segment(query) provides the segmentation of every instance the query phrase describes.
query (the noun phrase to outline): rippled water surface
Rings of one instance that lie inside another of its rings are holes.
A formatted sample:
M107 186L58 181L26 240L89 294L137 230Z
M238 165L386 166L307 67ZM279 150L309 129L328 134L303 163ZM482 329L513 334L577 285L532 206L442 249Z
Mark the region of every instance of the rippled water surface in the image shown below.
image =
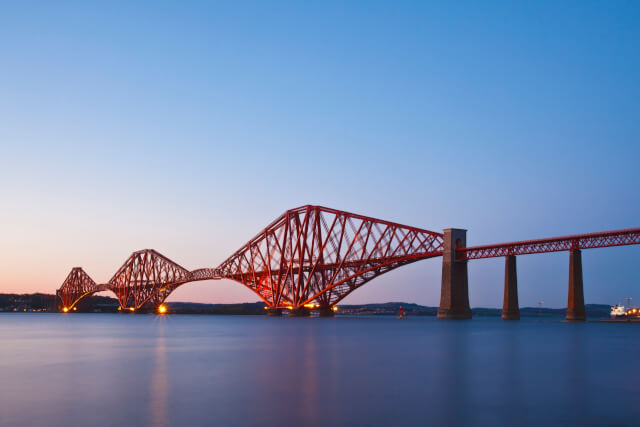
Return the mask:
M171 316L92 314L11 314L0 314L0 425L42 426L129 426L265 425L282 426L313 425L331 426L342 425L638 425L640 414L639 324L577 323L531 319L514 322L477 318L471 321L440 321L432 317L401 320L385 317L358 318L352 317L295 319L242 316Z

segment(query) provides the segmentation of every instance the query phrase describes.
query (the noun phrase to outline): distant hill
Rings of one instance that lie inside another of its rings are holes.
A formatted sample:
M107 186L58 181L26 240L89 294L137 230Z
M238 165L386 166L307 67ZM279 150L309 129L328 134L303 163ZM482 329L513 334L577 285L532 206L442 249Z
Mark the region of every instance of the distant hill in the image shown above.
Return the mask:
M55 311L55 295L36 293L34 294L0 294L0 311L18 311L22 312L27 311Z
M346 315L396 315L401 306L407 315L422 316L436 316L438 307L421 306L417 304L401 302L390 302L386 303L355 305L339 305L339 313ZM530 307L524 307L519 309L522 317L564 317L566 314L566 308L559 309ZM611 308L609 305L597 304L586 304L587 317L592 318L608 318ZM501 316L502 309L498 308L472 308L473 316Z
M264 302L229 304L210 304L181 302L169 302L164 305L167 307L169 313L190 314L217 314L240 315L265 315L266 313Z
M436 316L438 308L434 307L422 306L417 304L401 302L389 302L385 303L377 303L357 305L339 305L339 314L348 315L396 315L401 306L407 315L428 316Z
M0 294L0 312L22 312L57 311L56 304L56 296L51 294L34 293L36 294ZM109 297L92 295L84 298L77 304L77 311L86 312L116 312L119 305L117 299Z
M168 309L168 313L183 314L226 314L249 315L262 315L266 314L264 302L228 304L211 304L184 302L169 302L165 304ZM400 307L410 316L436 316L438 308L403 302L388 302L356 305L339 305L338 315L396 315ZM41 311L56 311L56 295L36 293L37 294L0 294L0 311L10 312ZM111 297L93 295L82 299L77 305L77 312L118 312L118 300ZM529 307L520 308L521 317L564 317L567 309L560 309ZM586 304L587 318L609 318L610 306L602 304ZM502 310L498 308L472 308L473 316L500 316Z

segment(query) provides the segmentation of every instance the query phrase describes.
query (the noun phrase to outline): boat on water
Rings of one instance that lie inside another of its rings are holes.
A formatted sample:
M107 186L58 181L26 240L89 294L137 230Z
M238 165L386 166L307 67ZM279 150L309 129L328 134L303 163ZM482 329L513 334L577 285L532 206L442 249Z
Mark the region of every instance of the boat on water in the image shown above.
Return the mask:
M399 308L398 315L397 314L398 319L406 319L406 313L403 309L401 305Z
M612 319L640 319L640 309L636 308L626 308L622 305L616 305L611 308L610 315Z

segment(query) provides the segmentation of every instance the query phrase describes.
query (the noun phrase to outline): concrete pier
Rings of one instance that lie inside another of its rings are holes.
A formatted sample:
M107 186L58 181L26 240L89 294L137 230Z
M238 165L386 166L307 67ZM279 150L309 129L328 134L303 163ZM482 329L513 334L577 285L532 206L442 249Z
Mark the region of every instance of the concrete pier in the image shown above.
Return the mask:
M455 250L458 247L466 247L466 229L444 229L444 246L442 265L441 298L440 305L436 316L441 319L470 319L472 315L469 304L468 291L468 280L467 261L457 260Z
M289 317L309 317L310 315L310 311L308 308L302 307L298 307L300 308L296 308L289 310Z
M324 306L322 306L318 308L318 316L321 317L334 317L335 315L334 310L333 312L332 307Z
M570 249L569 266L569 282L568 301L566 317L568 321L586 321L586 313L584 301L581 253L580 249Z
M280 316L282 316L282 309L274 309L271 308L267 309L267 316L275 317Z
M517 280L516 255L509 255L505 257L505 269L504 292L504 296L502 316L502 320L519 320L520 316L518 299Z

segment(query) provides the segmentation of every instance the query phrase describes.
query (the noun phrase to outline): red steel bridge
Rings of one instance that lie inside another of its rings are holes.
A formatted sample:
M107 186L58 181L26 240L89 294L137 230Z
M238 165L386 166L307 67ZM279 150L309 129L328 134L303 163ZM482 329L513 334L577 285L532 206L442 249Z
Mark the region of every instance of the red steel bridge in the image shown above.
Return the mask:
M356 289L378 276L401 266L428 258L442 257L442 276L441 299L438 318L470 318L467 265L468 260L505 256L505 286L503 319L519 319L517 294L516 255L563 251L570 251L569 289L567 319L572 320L585 320L582 278L581 249L640 244L640 228L473 247L466 247L466 230L448 228L441 233L318 206L307 205L286 211L216 268L204 268L190 271L152 249L134 252L107 283L98 284L80 267L73 268L57 292L60 311L71 311L83 297L97 292L110 291L116 295L122 310L157 310L173 290L186 283L203 280L229 279L248 287L265 302L269 314L278 315L286 308L290 315L308 315L311 309L317 309L322 316L332 315L336 304Z

